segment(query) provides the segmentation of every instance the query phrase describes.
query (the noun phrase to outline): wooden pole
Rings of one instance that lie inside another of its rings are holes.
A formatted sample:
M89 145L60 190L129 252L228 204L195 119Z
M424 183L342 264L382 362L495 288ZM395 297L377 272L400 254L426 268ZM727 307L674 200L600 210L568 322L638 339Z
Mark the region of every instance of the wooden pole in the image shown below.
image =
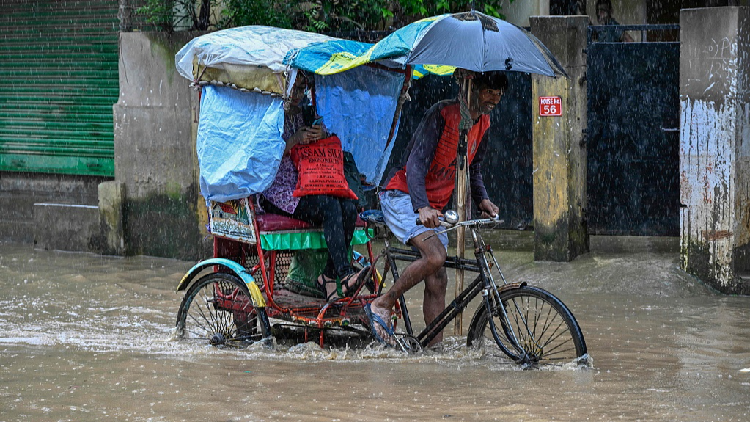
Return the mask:
M456 184L455 188L456 208L459 217L459 221L465 221L467 218L467 188L469 178L467 160L468 130L461 130L457 151L456 162ZM464 258L465 250L465 227L460 226L456 229L457 239L456 251L459 258ZM458 296L464 287L464 270L460 267L456 269L456 281L454 298ZM465 79L462 83L462 90L464 90L467 106L470 107L472 79ZM462 327L463 315L461 311L456 317L454 321L454 335L458 336L462 335Z
M394 136L396 126L398 122L402 108L404 102L405 102L408 90L410 88L412 77L412 66L407 65L405 68L405 73L404 80L400 94L398 99L395 113L392 122L386 144L385 145L384 151L387 149Z

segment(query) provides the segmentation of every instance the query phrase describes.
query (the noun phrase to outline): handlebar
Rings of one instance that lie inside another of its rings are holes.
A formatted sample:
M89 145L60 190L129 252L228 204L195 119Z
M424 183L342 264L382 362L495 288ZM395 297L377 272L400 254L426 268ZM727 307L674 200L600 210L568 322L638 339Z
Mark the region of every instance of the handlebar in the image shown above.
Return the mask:
M455 211L449 210L444 214L445 218L440 225L446 229L440 232L446 232L462 226L465 227L478 227L483 225L504 223L504 220L500 219L498 215L491 218L473 219L460 222L458 220L458 215ZM416 218L416 225L423 225L420 219Z
M443 220L441 220L441 226L446 227L451 227L455 225L459 220L459 216L457 212L452 210L447 210L444 214ZM417 225L424 225L419 217L415 220Z
M441 220L440 226L443 227L447 228L451 228L456 225L443 220ZM417 218L416 221L416 225L424 225L420 218Z
M441 222L441 226L445 228L442 232L455 229L460 226L469 227L477 227L482 225L497 224L505 223L504 221L498 217L493 218L477 219L458 222L458 214L454 211L450 210L445 212L444 217L444 221ZM385 226L385 220L382 211L378 210L370 210L360 213L360 218L365 221L376 226ZM422 223L418 217L415 224L422 225Z
M442 230L433 232L434 233L423 240L426 240L435 236L461 227L478 228L479 226L493 224L491 225L499 224L504 222L504 220L500 219L498 215L494 218L474 219L456 223ZM442 222L441 225L446 226L447 222Z
M469 227L478 227L484 225L495 224L499 224L504 223L504 220L499 218L499 216L494 216L496 217L490 218L476 219L468 220L461 222L459 222L452 226L451 229L456 228L460 226Z

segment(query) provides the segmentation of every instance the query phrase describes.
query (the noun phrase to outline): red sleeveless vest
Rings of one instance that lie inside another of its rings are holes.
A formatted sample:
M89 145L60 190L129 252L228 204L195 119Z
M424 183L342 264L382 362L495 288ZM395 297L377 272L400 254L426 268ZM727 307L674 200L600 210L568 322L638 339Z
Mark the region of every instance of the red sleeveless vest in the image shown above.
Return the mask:
M456 103L443 107L440 112L445 122L440 139L437 145L433 160L426 175L425 185L429 202L434 209L441 210L446 206L455 187L456 161L457 147L459 139L460 109L460 104ZM467 165L471 164L481 141L490 124L489 114L482 114L477 123L473 125L468 134L468 158ZM408 193L408 188L406 178L406 169L404 168L396 173L389 182L385 189L396 189Z

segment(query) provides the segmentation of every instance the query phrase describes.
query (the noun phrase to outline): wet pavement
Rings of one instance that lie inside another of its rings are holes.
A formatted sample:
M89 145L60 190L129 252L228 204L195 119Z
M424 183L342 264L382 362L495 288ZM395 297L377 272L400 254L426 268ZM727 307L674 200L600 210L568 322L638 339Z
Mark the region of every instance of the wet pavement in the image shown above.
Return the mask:
M507 278L544 287L562 299L574 313L584 332L592 362L591 368L569 367L523 371L509 361L463 347L464 337L448 336L443 350L409 356L372 347L361 349L322 349L310 344L236 350L190 345L170 339L181 297L174 289L192 262L146 257L117 258L84 254L33 250L30 246L0 243L0 421L280 421L428 421L443 420L466 421L750 421L750 298L720 295L679 269L677 238L591 237L591 252L570 263L534 263L528 235L501 231L492 244L514 246L499 253ZM413 314L418 312L421 291L408 296Z

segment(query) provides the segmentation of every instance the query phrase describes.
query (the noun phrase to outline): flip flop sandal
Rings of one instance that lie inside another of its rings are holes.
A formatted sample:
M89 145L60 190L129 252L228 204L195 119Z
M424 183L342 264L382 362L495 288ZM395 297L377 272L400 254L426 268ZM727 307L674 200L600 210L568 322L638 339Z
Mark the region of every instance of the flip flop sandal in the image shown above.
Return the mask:
M364 310L370 322L370 331L374 338L381 344L394 348L397 344L395 337L395 333L391 327L378 315L373 312L371 308L371 304L365 304ZM379 324L388 336L388 339L383 338L377 331L375 324Z
M327 290L326 286L330 284L336 284L337 280L335 279L330 279L324 275L322 273L318 278L316 282L316 286L322 294L322 296L326 298L326 302L331 302L339 299L337 289L335 289L329 294Z
M368 278L369 273L368 269L371 267L367 266L356 273L349 274L341 280L342 291L345 297L352 297L360 288L365 282ZM350 284L350 280L354 279L354 282Z

